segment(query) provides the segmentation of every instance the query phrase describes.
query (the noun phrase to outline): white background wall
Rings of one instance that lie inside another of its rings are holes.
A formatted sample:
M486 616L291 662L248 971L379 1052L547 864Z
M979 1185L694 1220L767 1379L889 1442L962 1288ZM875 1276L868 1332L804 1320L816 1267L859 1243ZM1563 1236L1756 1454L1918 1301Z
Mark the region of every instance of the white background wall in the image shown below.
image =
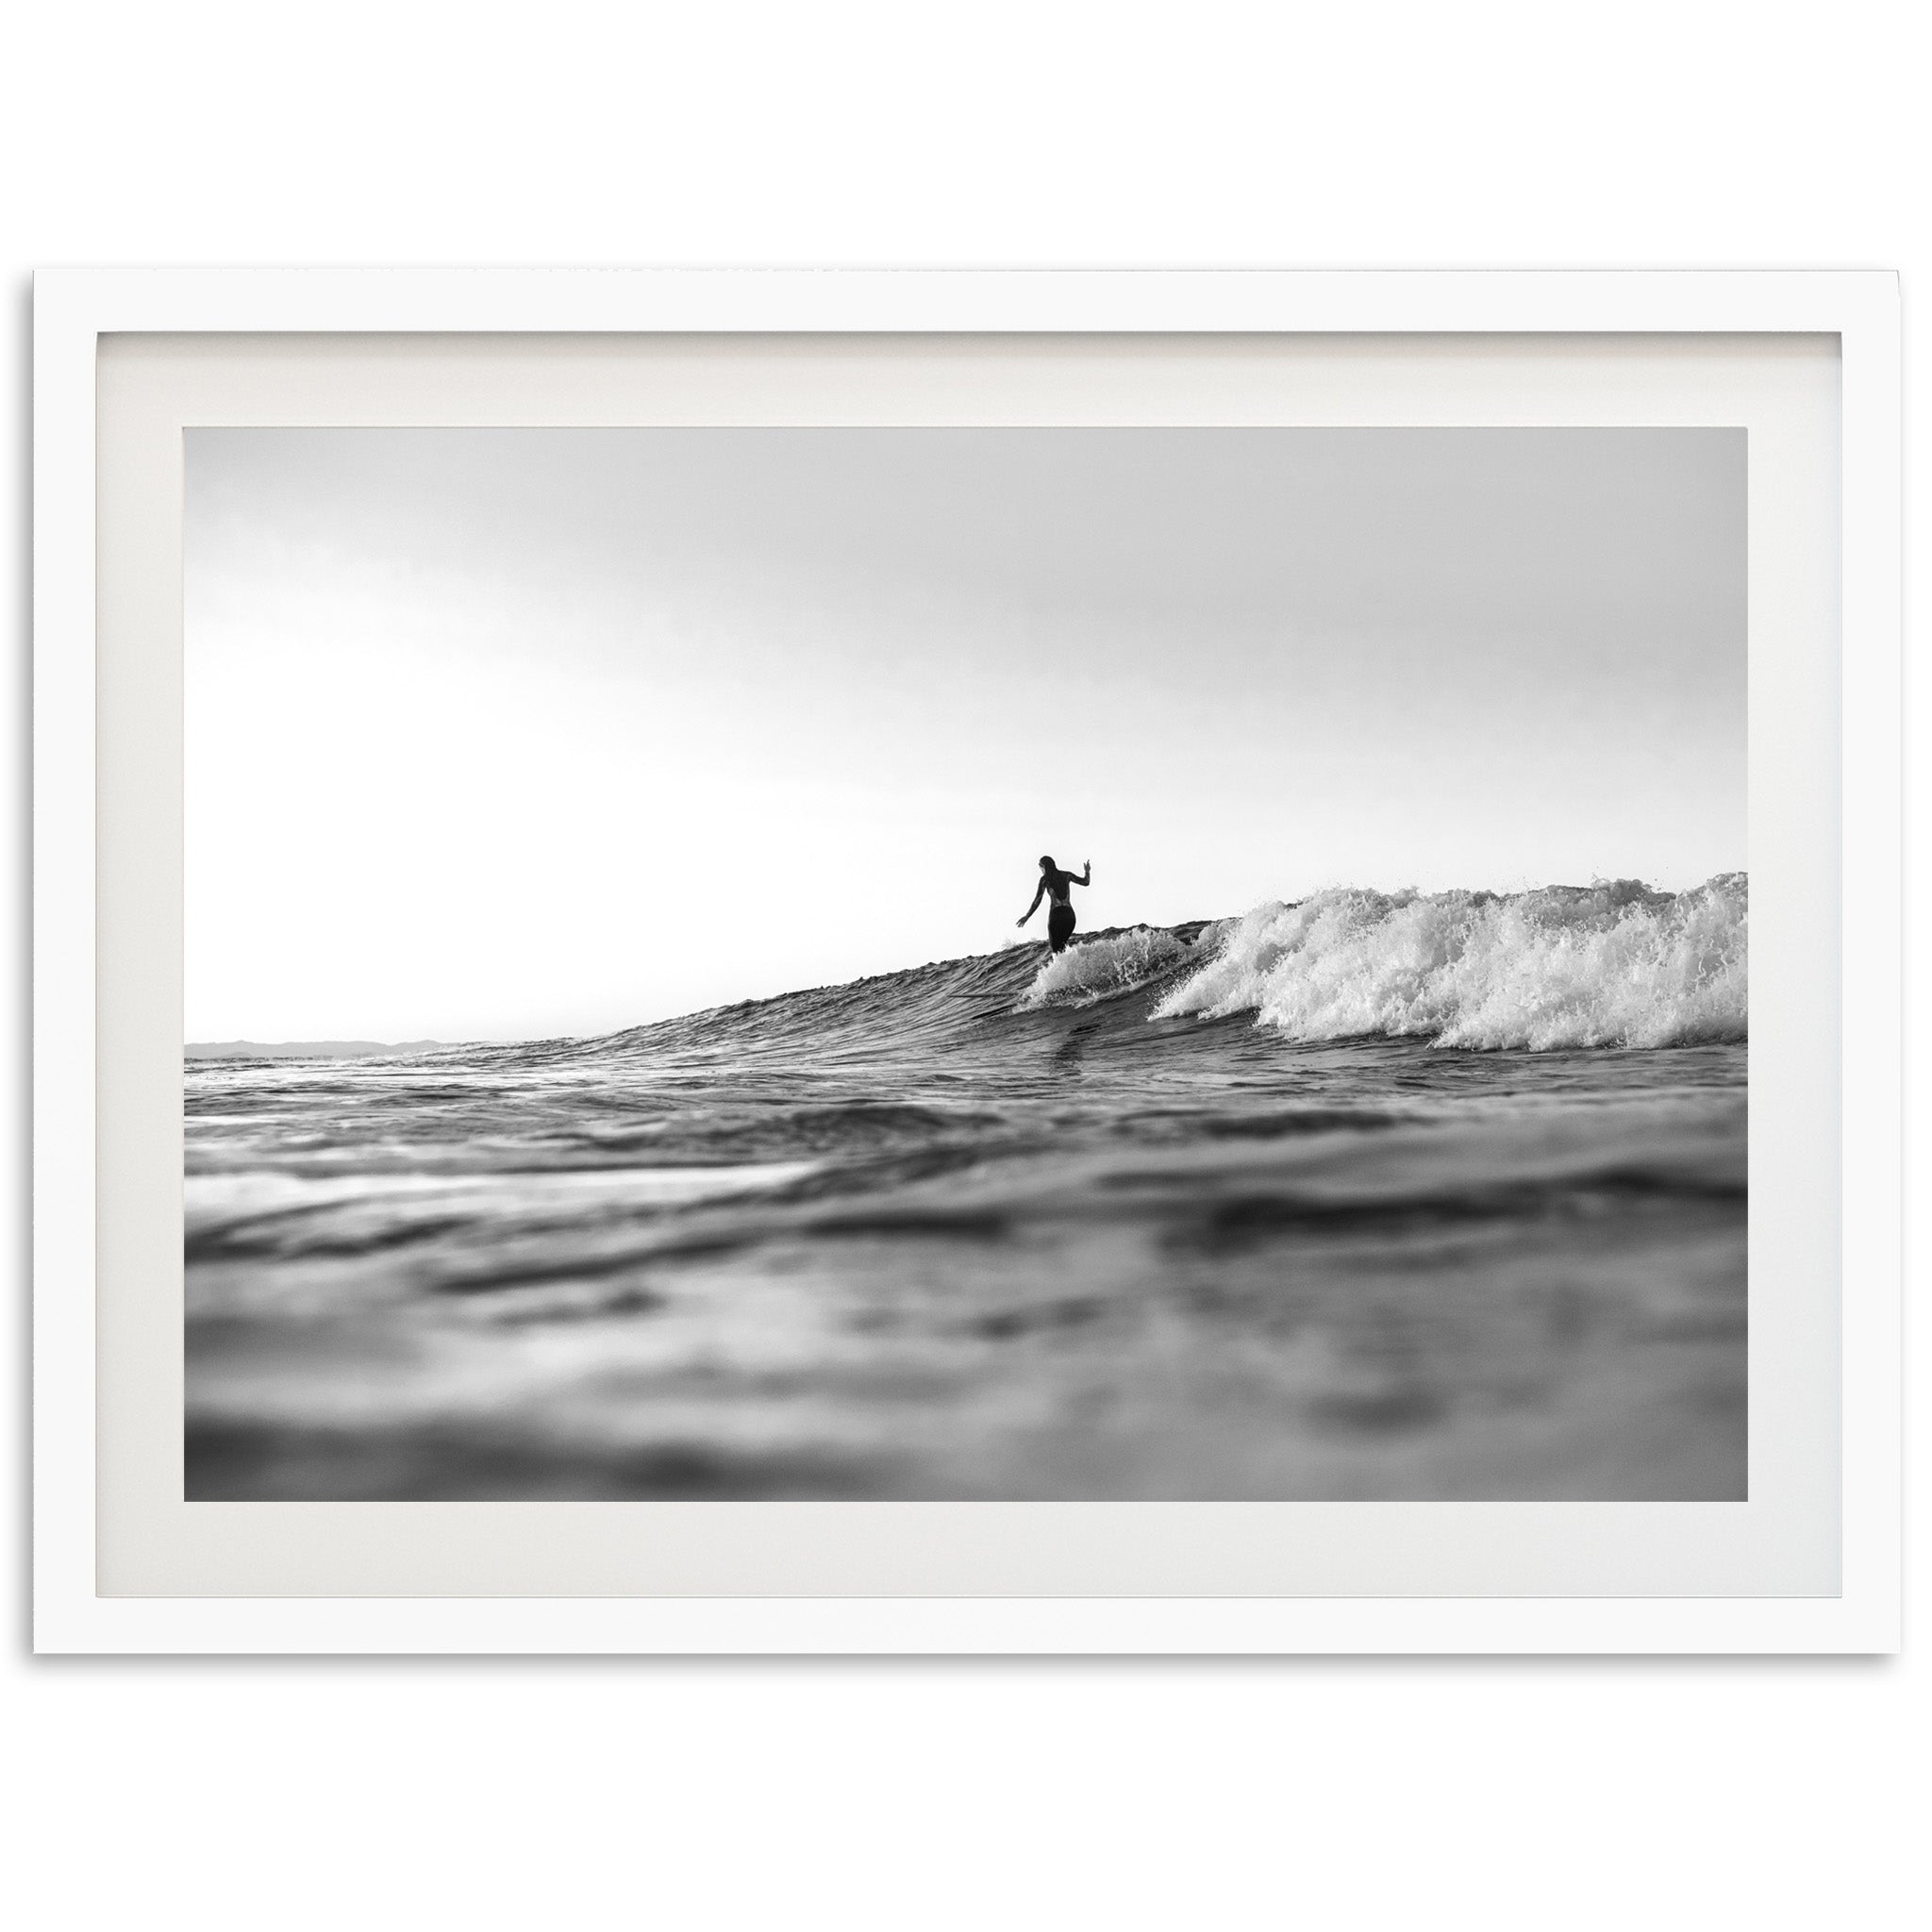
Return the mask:
M0 115L0 212L8 276L4 551L18 652L0 690L10 773L0 899L22 924L4 958L11 1013L24 1015L29 269L38 264L176 263L1085 266L1897 266L1907 275L1908 475L1925 423L1911 368L1928 247L1923 69L1901 5L928 5L248 8L37 6L9 21ZM29 1927L193 1922L206 1926L1169 1924L1678 1927L1905 1924L1925 1913L1927 1659L1852 1663L622 1664L31 1662L25 1656L25 1421L0 1435L14 1584L0 1672L0 1896ZM5 1252L25 1274L24 1099L5 1112ZM24 1405L25 1318L16 1298L0 1387ZM8 1092L25 1083L24 1017L0 1041ZM1907 572L1924 560L1924 519L1908 530ZM1925 1388L1924 1322L1907 1368ZM1925 1492L1922 1429L1907 1493Z

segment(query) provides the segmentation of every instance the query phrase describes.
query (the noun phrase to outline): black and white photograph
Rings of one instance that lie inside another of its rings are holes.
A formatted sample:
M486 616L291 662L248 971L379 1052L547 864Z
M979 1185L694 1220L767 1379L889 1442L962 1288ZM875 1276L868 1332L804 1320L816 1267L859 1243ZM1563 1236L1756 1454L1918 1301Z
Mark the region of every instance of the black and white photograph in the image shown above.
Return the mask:
M1925 88L1902 8L1153 8L611 7L99 8L83 2L10 22L10 438L14 946L11 1373L12 1644L0 1668L12 1923L83 1932L192 1912L197 1932L838 1927L902 1931L1863 1932L1924 1923L1932 1618L1907 1573L1932 1484L1932 1324L1903 1319L1924 1258L1923 980L1932 682L1923 672L1929 428Z
M185 1485L189 1500L1744 1500L1748 1414L1745 433L1736 428L867 427L231 428L185 435Z

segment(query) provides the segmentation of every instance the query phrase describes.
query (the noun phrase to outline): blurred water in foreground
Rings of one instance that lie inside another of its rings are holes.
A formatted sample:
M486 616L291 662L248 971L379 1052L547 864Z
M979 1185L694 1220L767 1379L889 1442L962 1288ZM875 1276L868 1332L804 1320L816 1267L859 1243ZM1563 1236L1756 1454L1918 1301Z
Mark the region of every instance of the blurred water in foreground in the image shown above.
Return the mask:
M1745 1495L1745 1044L1464 1051L1421 1035L1303 1040L1209 999L1241 922L1099 937L1046 969L1036 946L677 1020L606 1039L376 1058L191 1060L187 1075L187 1488L190 1498L1737 1498Z

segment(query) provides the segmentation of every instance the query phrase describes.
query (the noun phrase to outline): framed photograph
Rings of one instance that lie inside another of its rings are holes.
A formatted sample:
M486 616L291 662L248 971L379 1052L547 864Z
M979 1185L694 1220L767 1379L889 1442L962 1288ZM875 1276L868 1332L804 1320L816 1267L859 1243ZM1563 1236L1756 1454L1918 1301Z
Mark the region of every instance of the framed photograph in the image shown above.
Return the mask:
M36 1644L70 1651L1874 1651L1895 1647L1899 1607L1899 364L1895 280L1875 275L166 273L48 274L36 310Z

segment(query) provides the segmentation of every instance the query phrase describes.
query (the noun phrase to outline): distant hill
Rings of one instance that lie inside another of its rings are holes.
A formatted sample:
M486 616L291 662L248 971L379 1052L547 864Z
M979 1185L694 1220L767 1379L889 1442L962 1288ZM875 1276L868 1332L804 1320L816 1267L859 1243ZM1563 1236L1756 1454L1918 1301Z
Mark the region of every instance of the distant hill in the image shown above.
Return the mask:
M431 1039L389 1043L370 1041L324 1041L260 1042L245 1041L187 1043L184 1048L185 1058L337 1058L382 1056L398 1056L440 1050L448 1043Z

